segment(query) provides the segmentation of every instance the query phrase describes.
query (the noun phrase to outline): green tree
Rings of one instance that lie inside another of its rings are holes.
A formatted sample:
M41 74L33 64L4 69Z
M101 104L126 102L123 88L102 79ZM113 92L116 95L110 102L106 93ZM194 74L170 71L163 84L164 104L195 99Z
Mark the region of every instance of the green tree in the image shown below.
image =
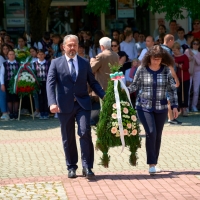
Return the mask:
M200 14L199 10L200 6L200 0L177 0L137 0L138 4L143 5L147 2L148 8L152 13L166 13L165 17L167 20L176 19L183 19L189 16L190 16L194 19L195 18L200 18ZM184 10L189 11L187 16L184 16L183 13Z
M52 0L29 0L28 9L29 16L30 28L31 33L34 40L38 40L42 38L44 31L45 33L46 27L46 22L49 10Z
M200 14L199 10L200 6L200 0L173 0L136 0L136 4L141 5L147 4L148 5L148 9L153 13L166 13L165 17L167 20L174 19L182 19L189 16L183 16L183 11L186 10L190 12L187 14L193 18L200 18ZM101 12L105 13L108 11L110 4L110 0L86 0L84 1L88 1L88 6L87 4L86 12L91 13L93 13L99 16Z

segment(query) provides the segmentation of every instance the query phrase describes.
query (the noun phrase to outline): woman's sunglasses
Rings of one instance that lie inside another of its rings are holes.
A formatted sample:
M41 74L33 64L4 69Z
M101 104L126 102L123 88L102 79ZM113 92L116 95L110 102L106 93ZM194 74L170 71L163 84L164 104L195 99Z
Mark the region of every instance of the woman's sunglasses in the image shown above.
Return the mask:
M193 45L199 45L199 43L195 43L194 41Z
M111 47L117 47L117 45L111 45Z

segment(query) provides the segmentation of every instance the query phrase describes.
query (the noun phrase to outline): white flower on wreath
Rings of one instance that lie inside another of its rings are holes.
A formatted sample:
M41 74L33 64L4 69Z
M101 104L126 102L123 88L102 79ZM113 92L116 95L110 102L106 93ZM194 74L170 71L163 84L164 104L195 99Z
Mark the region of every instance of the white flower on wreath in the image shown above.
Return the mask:
M128 135L128 130L126 129L124 129L124 135Z
M125 108L127 107L123 108L123 112L126 114L128 114L128 112L129 112L127 108Z
M116 113L112 113L112 117L113 119L117 119L117 114Z
M131 117L132 121L135 121L133 122L137 121L137 119L135 115L132 115Z
M116 127L112 127L111 132L113 134L117 133L117 128Z
M137 134L137 130L133 130L131 134L135 136Z
M131 123L128 123L127 126L128 130L129 129L132 127Z
M131 105L127 102L126 105L129 106Z
M112 107L115 109L117 108L116 103L114 103Z

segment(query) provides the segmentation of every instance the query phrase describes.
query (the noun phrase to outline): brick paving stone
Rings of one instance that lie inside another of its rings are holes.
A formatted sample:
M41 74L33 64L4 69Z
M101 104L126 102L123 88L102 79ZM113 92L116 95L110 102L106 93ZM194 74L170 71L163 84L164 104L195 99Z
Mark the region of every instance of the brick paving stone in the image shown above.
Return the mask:
M199 124L200 114L192 114L187 118L179 118L183 122L183 126L173 126L166 123L164 128L160 155L159 160L159 166L163 169L162 173L155 176L150 176L147 171L145 148L145 137L143 128L141 126L142 147L138 152L139 159L136 167L131 166L128 162L129 151L126 149L120 155L121 147L112 148L108 151L111 156L110 168L103 168L99 163L101 152L95 150L95 156L94 171L96 175L95 179L90 181L86 180L81 174L81 163L79 158L79 167L77 171L78 178L71 180L67 178L67 173L62 145L58 120L52 119L48 121L34 120L23 116L21 121L0 121L0 188L5 188L11 184L20 185L22 193L27 190L26 185L29 185L29 195L34 195L35 199L39 198L35 192L33 185L38 183L38 191L42 192L41 182L49 182L48 190L52 190L51 183L59 182L65 189L63 195L67 195L69 199L78 199L82 200L87 199L118 199L122 200L129 199L176 199L180 200L185 199L200 199L200 153L199 149L200 139L200 128ZM49 192L45 198L56 199L54 192ZM16 191L15 187L11 189L10 196L14 195ZM95 132L93 131L93 140L95 143L96 137ZM24 197L23 200L32 198Z

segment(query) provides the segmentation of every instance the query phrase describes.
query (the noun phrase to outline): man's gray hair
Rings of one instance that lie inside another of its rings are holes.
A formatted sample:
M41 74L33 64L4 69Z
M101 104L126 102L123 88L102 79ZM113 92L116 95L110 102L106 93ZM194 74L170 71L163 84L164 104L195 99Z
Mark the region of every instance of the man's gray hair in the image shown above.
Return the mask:
M101 45L106 49L111 49L111 39L107 37L104 37L99 40L99 44Z
M78 41L76 42L79 43L78 37L75 35L69 34L71 35L66 35L64 38L63 44L67 43L66 42L66 40L70 39L74 39Z

